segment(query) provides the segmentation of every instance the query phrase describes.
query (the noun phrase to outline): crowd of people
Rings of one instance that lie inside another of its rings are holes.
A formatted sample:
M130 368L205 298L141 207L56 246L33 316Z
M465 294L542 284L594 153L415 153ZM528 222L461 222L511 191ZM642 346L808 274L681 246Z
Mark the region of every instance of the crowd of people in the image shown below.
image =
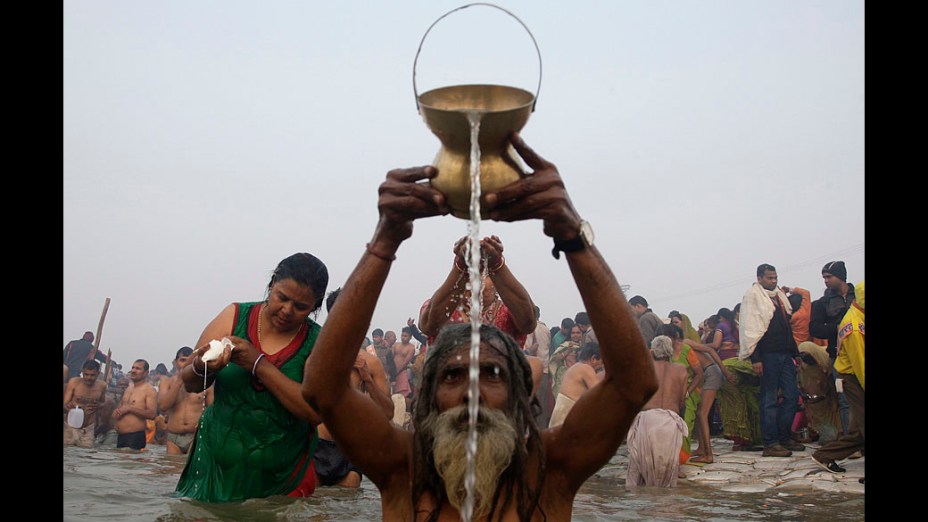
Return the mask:
M554 258L564 257L586 308L548 328L528 290L506 263L503 241L497 236L455 242L448 274L399 332L371 327L370 321L400 245L413 234L413 221L450 213L444 194L425 182L438 174L433 166L391 170L379 188L378 218L371 240L346 283L330 293L327 266L311 253L299 252L280 261L265 288L264 300L229 303L205 326L195 346L177 349L171 369L150 372L148 360L135 360L117 394L110 395L96 356L85 357L76 376L68 359L77 341L68 344L65 356L64 413L79 407L85 412L82 423L64 421L64 443L141 450L149 443L165 443L167 455L187 455L174 495L211 503L281 495L308 497L320 486L359 487L363 474L380 490L384 519L437 520L464 514L470 519L569 520L574 497L584 481L609 461L624 442L630 451L626 486L675 486L681 462L713 462L710 418L721 418L721 433L743 451L762 451L764 457L787 457L813 439L824 444L812 457L832 474L844 471L837 462L863 450L863 284L848 284L845 263L836 260L822 268L825 296L812 302L809 290L778 285L776 269L766 262L756 267L757 280L738 303L694 324L686 314L674 309L662 319L643 296L627 297L594 243L591 228L573 206L557 169L514 134L509 141L533 174L482 196L487 218L499 221L541 220L554 243ZM474 332L479 333L478 398L471 398L469 371ZM471 417L476 417L480 451L469 455L467 439ZM468 259L480 258L479 277L472 282ZM329 312L323 326L310 317L325 304ZM207 352L221 339L221 353Z

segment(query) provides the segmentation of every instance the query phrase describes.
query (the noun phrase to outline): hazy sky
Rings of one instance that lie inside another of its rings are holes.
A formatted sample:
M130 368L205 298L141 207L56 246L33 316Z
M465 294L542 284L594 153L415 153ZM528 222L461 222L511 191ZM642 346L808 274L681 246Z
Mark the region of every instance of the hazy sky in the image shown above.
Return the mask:
M97 327L106 297L111 298L100 345L125 367L136 357L169 364L179 346L193 345L208 322L231 301L262 300L271 271L282 258L299 251L311 252L328 264L331 291L345 282L374 231L378 187L389 169L429 164L441 146L416 111L412 64L428 26L463 1L85 1L63 3L63 344ZM810 288L815 299L822 294L821 266L829 260L845 260L852 284L864 278L864 8L863 0L771 1L510 1L496 3L521 19L539 44L540 60L528 32L505 12L481 5L458 11L438 22L424 40L416 71L417 92L458 83L499 83L537 92L537 107L522 132L527 143L558 166L577 210L595 229L596 242L620 282L645 298L660 317L677 308L695 322L740 301L761 262L777 266L781 284ZM416 222L414 236L401 246L370 327L399 330L448 274L454 240L468 233L468 220L446 216ZM479 232L502 237L508 265L530 292L549 328L584 308L563 258L555 261L540 222L510 224L483 221Z

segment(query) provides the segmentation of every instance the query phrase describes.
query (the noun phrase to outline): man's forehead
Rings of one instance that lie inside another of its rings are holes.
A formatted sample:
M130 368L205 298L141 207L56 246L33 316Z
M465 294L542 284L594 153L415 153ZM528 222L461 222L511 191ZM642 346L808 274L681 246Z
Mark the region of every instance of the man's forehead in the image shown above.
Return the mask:
M483 340L480 345L479 358L482 361L505 361L507 358L506 353L502 350ZM470 354L472 346L469 344L462 344L451 350L449 356L446 360L446 364L461 360L470 360Z

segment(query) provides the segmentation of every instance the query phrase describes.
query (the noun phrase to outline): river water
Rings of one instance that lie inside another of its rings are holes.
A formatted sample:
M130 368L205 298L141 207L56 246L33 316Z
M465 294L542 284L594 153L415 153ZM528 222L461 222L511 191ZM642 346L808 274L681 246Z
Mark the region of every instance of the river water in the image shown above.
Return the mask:
M352 490L330 487L317 488L314 497L302 499L278 497L223 504L209 504L171 497L186 457L166 456L164 446L152 445L139 453L110 449L85 449L72 446L65 447L63 453L63 521L99 522L103 520L177 522L210 521L356 521L371 522L381 520L380 497L376 487L365 478L360 489ZM810 490L770 490L759 493L733 492L709 485L683 480L674 489L642 488L635 492L625 491L625 445L614 459L582 487L575 501L573 521L645 520L650 521L791 521L828 522L864 520L864 494Z

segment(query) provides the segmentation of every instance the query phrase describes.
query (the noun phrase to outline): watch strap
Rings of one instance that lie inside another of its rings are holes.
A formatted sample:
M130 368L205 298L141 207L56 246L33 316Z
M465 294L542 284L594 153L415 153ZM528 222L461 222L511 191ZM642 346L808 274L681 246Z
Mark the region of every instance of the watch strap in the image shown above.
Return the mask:
M561 258L559 254L561 251L566 252L573 252L585 249L587 245L579 234L574 239L564 240L554 239L554 246L552 250L552 254L555 259Z

